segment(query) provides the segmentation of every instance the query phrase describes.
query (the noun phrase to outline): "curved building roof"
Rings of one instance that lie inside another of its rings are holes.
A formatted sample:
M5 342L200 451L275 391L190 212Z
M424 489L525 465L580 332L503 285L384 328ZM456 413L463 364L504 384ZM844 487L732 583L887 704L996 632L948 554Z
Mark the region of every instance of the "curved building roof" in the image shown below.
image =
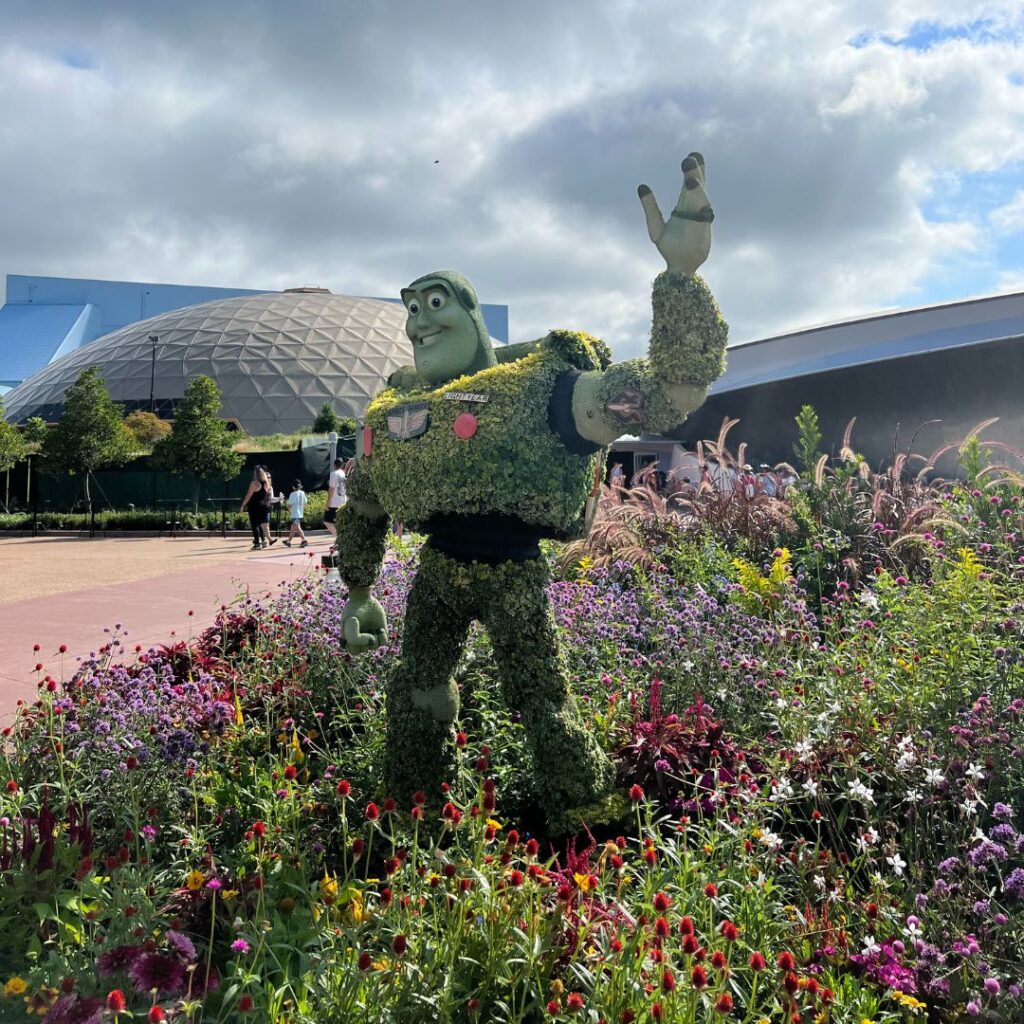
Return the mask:
M412 349L404 330L405 306L380 300L334 295L327 292L299 290L220 299L159 315L115 331L50 364L4 395L5 416L14 423L38 415L49 421L59 418L65 393L84 368L98 366L113 399L129 410L150 408L151 373L155 412L171 416L190 378L203 373L217 381L223 400L222 417L237 420L251 434L293 431L310 425L325 400L340 414L360 417L368 402L397 367L412 363Z

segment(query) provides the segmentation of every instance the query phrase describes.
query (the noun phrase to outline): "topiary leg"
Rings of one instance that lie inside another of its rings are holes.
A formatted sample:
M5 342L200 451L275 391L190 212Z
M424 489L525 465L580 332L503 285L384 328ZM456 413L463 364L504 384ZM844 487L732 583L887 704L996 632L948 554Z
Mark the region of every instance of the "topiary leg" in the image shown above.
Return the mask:
M452 675L459 661L469 628L470 617L442 601L430 578L430 567L422 565L408 597L400 660L387 686L387 742L385 775L388 795L408 801L414 792L422 789L433 803L437 800L441 783L454 777L454 745L450 742L451 728L459 709L458 691Z
M566 668L558 644L555 623L545 590L547 568L537 560L523 563L504 563L499 570L481 617L491 639L505 700L510 707L519 710L538 774L552 804L549 812L556 813L599 799L608 792L614 775L609 761L581 720L570 692Z

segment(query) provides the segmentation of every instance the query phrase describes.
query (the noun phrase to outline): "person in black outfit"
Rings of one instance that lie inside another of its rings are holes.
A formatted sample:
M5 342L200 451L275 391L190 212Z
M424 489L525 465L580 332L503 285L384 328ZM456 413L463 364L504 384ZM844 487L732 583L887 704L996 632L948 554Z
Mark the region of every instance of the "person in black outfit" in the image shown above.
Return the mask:
M270 539L269 516L273 497L272 488L269 475L263 466L257 465L254 475L241 507L243 511L247 511L253 535L253 550L266 548L276 542L276 538Z

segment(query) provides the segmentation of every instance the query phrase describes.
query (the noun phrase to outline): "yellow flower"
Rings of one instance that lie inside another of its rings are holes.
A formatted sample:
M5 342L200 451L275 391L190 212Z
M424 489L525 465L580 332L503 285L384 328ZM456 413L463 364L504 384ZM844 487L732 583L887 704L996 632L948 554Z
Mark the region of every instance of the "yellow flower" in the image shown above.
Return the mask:
M28 987L26 982L19 976L13 976L6 983L3 990L5 996L20 995L24 993Z
M225 901L229 901L239 895L239 891L232 889L222 890L220 894L220 898Z
M911 1013L916 1014L926 1008L926 1004L918 1000L914 997L899 990L894 990L891 994L892 998L899 1002L903 1006L911 1011Z
M594 886L593 878L588 874L583 874L575 873L574 878L580 889L583 893L588 893Z
M501 823L491 818L487 818L486 824L500 831L503 827Z
M319 884L321 895L325 900L329 898L332 900L337 897L338 889L338 883L336 877L329 876L325 870L324 875Z
M185 882L188 889L194 892L200 890L203 886L205 879L205 874L198 870L193 870L186 875Z

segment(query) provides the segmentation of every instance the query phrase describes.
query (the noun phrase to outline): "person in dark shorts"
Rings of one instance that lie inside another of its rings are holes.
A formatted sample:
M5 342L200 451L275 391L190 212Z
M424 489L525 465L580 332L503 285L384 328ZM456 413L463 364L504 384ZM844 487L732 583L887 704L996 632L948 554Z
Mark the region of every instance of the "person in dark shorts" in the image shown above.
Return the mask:
M340 459L335 459L329 481L327 506L324 515L324 522L328 531L332 536L336 536L336 530L335 523L338 510L346 504L347 500L346 475L343 468L344 462Z
M270 539L269 518L273 496L270 478L263 466L256 466L248 491L241 505L242 511L247 511L253 536L252 550L266 548L276 542L276 538Z

